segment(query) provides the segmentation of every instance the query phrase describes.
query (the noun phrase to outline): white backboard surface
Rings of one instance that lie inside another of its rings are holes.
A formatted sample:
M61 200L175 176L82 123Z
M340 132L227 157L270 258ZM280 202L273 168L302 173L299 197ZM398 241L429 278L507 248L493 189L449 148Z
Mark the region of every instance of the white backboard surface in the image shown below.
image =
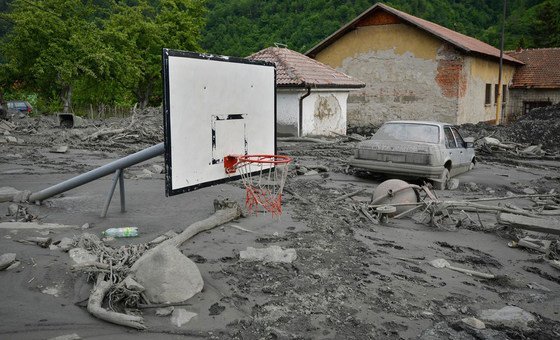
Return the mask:
M223 158L228 155L257 154L276 154L276 138L275 123L276 119L275 72L274 65L266 62L164 49L163 55L164 106L165 150L166 172L166 195L173 195L239 178L238 174L227 175L224 169Z

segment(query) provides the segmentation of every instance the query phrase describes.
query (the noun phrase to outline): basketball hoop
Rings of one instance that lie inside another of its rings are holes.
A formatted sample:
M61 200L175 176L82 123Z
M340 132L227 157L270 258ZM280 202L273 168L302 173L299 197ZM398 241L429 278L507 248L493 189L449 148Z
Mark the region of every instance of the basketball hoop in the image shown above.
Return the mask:
M281 204L283 187L287 177L289 163L292 161L292 158L284 155L251 155L231 156L224 157L224 166L227 174L233 174L238 170L242 178L246 191L246 206L249 213L256 213L258 206L262 206L266 210L274 216L279 216L283 213Z

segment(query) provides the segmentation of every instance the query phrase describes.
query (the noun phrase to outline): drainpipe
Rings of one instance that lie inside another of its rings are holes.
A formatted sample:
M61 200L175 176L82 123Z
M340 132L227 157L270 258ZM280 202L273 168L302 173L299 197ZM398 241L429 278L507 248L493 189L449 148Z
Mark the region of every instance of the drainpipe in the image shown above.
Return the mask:
M306 90L307 88L307 93L306 93L299 98L299 122L298 133L298 137L301 137L302 135L303 114L303 100L310 95L311 91L311 87L307 85Z

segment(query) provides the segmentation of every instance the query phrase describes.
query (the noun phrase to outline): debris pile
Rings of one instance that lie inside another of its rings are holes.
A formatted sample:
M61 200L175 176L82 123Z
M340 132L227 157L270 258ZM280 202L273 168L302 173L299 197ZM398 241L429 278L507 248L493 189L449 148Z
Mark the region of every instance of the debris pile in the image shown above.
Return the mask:
M505 157L509 157L513 156L527 158L537 157L542 158L555 158L559 157L560 145L560 104L534 109L514 123L507 126L497 126L482 122L475 124L464 124L460 126L461 134L466 137L474 137L476 148L483 155L502 155Z
M65 153L68 149L62 149L67 145L77 148L100 150L123 150L136 151L163 141L163 117L160 108L148 108L141 110L133 110L132 115L125 118L113 118L102 120L90 120L84 119L79 128L67 129L59 124L55 116L28 117L14 122L0 122L0 142L4 141L22 144L23 140L11 135L25 135L25 143L40 146L54 147L53 152Z

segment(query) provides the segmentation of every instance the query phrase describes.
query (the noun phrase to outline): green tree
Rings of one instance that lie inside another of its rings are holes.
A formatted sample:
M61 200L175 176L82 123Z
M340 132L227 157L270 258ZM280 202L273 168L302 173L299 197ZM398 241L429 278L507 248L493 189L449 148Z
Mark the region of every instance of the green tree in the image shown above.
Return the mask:
M3 59L3 70L11 70L3 75L10 78L9 83L25 88L32 89L44 97L52 99L58 98L62 101L64 112L68 112L72 104L72 95L74 86L79 79L88 78L94 79L107 72L112 59L110 52L101 40L99 18L102 8L80 0L41 0L34 2L23 0L15 0L11 3L12 9L5 17L12 22L11 30L5 35L0 49Z
M138 0L129 4L123 3L116 6L113 13L105 23L104 38L112 46L116 60L120 61L117 66L112 72L121 85L132 91L140 107L145 107L148 103L155 90L161 88L161 52L164 47L168 48L195 51L200 51L199 41L201 34L201 30L204 26L206 9L203 1L197 0Z

